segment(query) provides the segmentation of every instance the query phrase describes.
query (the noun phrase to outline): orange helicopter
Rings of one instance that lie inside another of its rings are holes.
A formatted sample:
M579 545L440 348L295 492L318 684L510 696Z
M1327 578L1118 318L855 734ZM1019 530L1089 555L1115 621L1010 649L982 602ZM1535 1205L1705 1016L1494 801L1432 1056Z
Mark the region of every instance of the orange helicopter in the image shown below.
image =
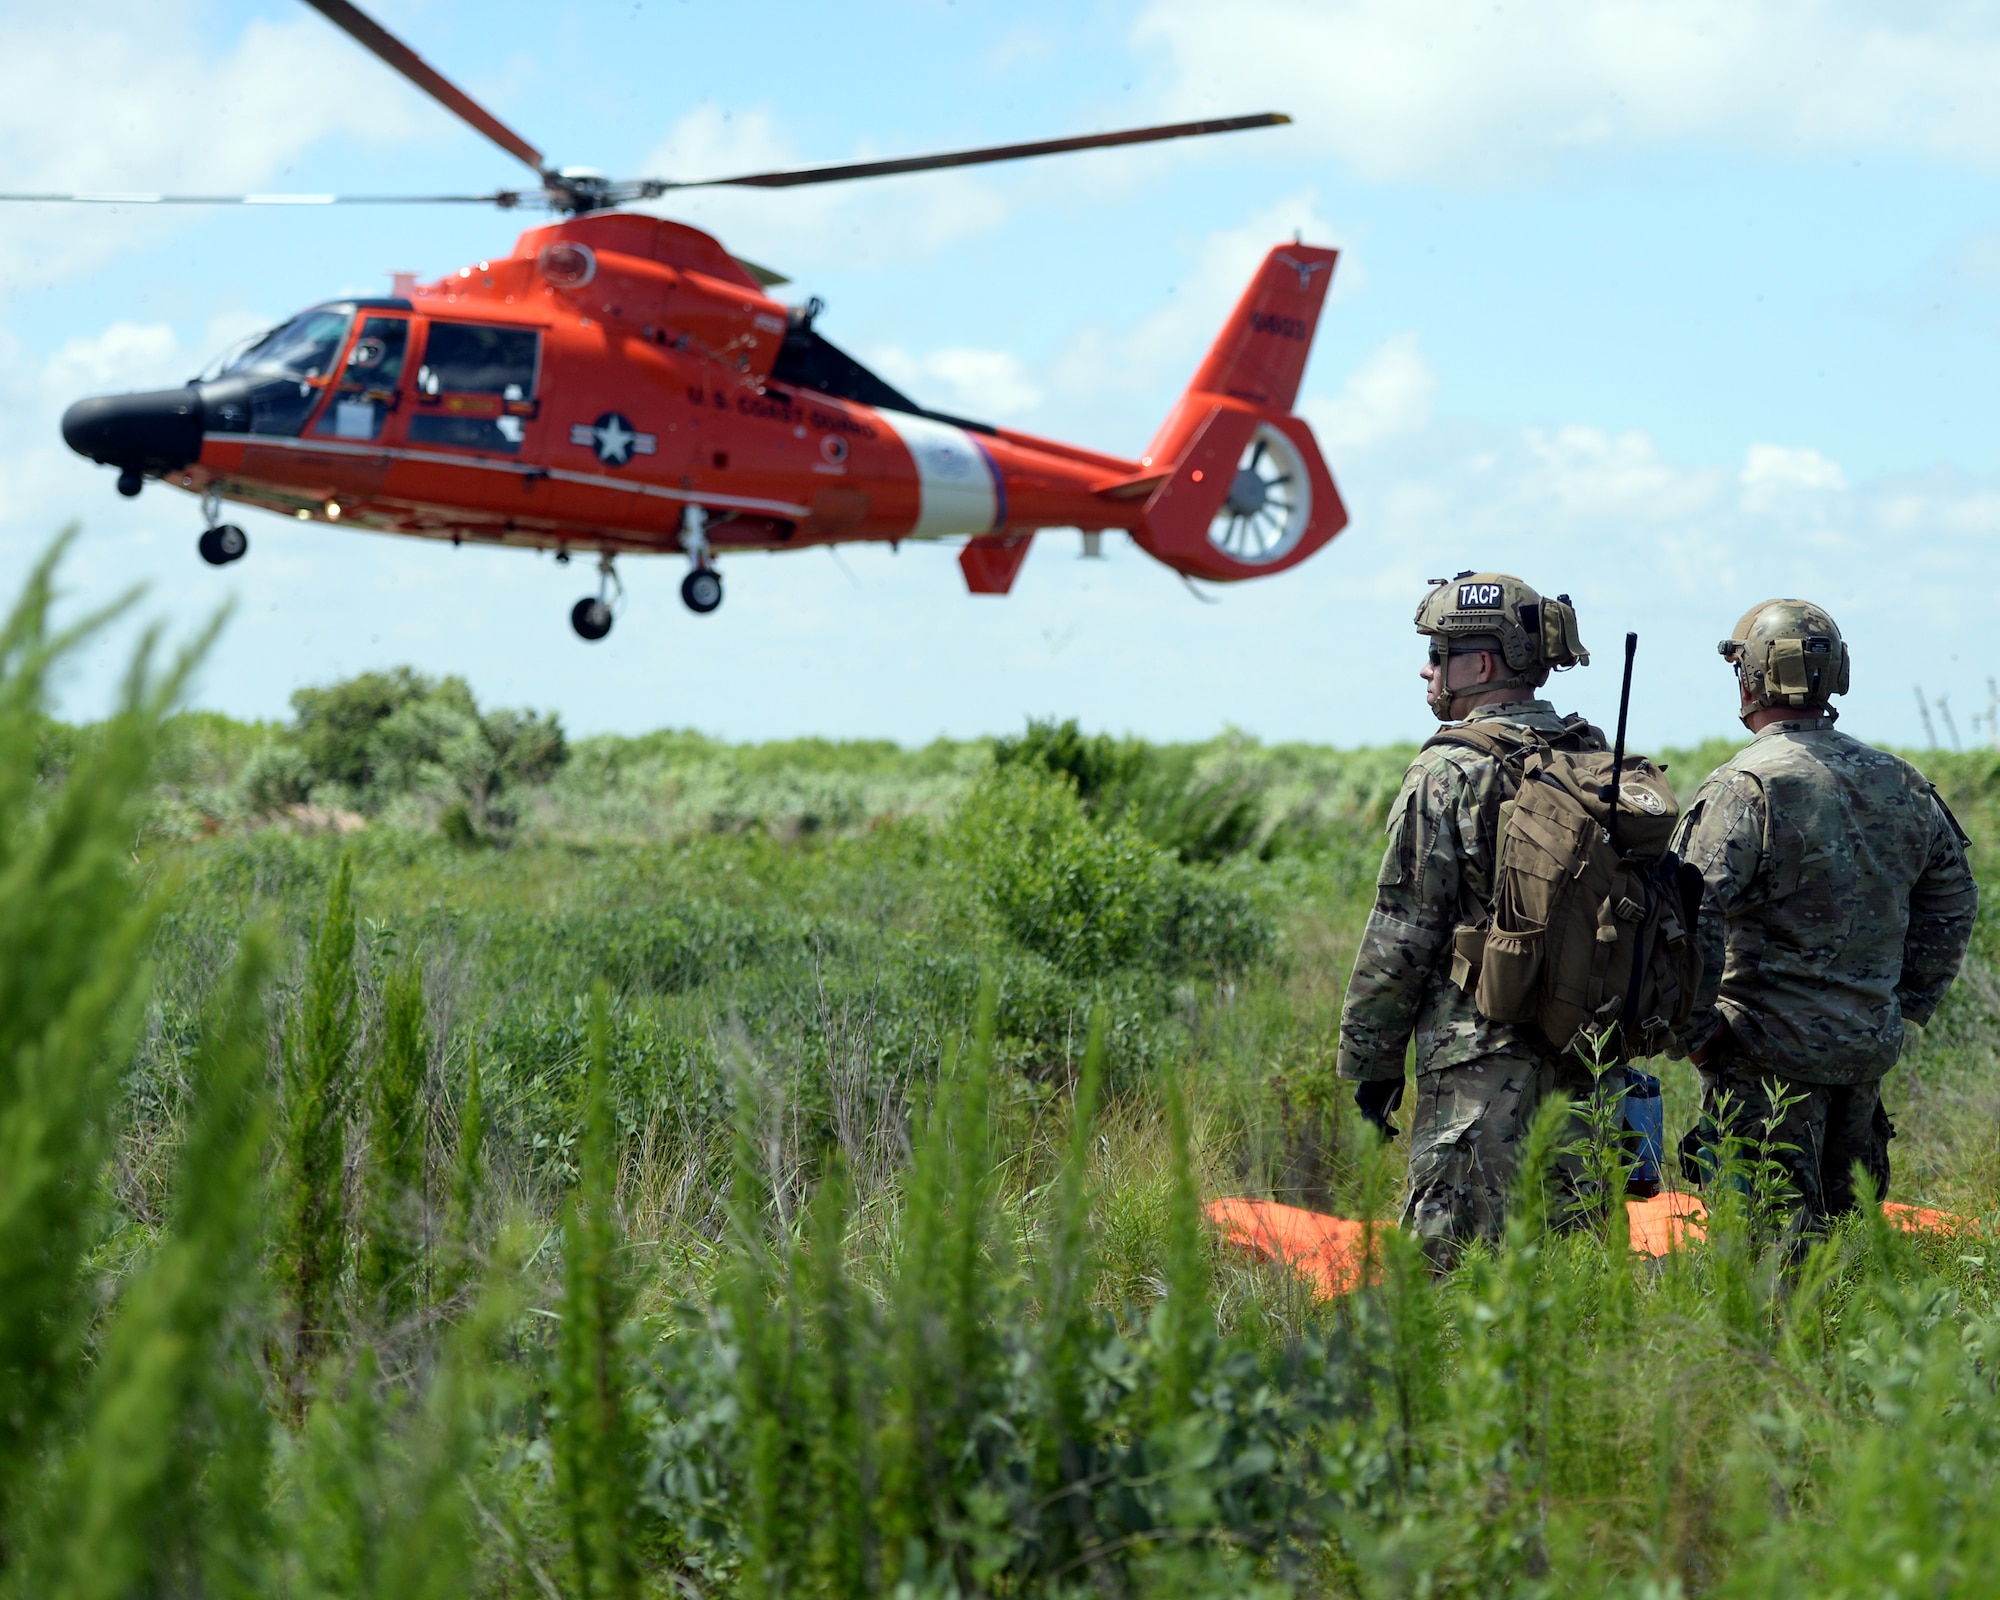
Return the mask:
M522 233L511 251L424 284L399 275L393 297L334 301L300 313L178 389L80 400L64 414L63 435L74 451L118 470L118 491L132 497L150 477L200 495L208 523L198 550L214 566L242 559L249 542L241 527L217 521L225 499L292 516L389 533L598 555L599 589L572 607L572 627L586 641L607 636L620 595L615 555L678 552L690 562L681 596L699 614L721 604L720 555L862 541L963 538L960 563L971 592L1006 594L1040 529L1079 528L1091 554L1104 531L1119 529L1183 577L1226 582L1286 571L1343 529L1348 516L1307 423L1292 412L1337 252L1296 242L1272 248L1189 385L1140 457L1126 459L924 409L818 333L819 300L789 307L766 292L784 281L692 227L615 207L689 186L786 188L1263 127L1290 121L1272 113L976 150L717 179L612 181L589 169L558 168L347 0L307 0L337 26L537 173L539 189L425 199L550 208L560 219ZM392 196L0 195L0 199L180 204L368 203Z

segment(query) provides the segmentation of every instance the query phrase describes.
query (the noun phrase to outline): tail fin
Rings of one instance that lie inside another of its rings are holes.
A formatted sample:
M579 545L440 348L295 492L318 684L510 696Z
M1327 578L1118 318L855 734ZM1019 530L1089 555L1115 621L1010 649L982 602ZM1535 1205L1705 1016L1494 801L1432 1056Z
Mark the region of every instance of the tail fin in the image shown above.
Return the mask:
M1295 244L1272 249L1144 458L1156 478L1134 480L1150 489L1137 539L1155 557L1184 574L1226 581L1283 570L1310 556L1346 526L1347 514L1307 423L1291 414L1337 257L1334 250Z
M1191 389L1237 399L1263 410L1289 414L1294 406L1313 337L1338 256L1334 250L1297 244L1272 250L1240 300L1192 382Z

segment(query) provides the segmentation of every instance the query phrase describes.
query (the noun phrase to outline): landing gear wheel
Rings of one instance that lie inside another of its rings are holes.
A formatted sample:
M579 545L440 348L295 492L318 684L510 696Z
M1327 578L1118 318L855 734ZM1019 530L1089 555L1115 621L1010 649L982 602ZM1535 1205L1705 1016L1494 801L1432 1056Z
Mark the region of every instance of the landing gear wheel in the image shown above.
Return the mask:
M711 569L699 568L686 575L681 586L682 597L688 608L698 614L708 614L717 609L722 602L723 594L720 576Z
M570 618L574 631L584 640L594 642L604 639L611 630L613 618L610 606L601 598L587 597L578 601L572 609Z
M197 548L203 560L212 566L223 566L239 560L247 553L248 541L244 530L232 523L208 528L200 535Z

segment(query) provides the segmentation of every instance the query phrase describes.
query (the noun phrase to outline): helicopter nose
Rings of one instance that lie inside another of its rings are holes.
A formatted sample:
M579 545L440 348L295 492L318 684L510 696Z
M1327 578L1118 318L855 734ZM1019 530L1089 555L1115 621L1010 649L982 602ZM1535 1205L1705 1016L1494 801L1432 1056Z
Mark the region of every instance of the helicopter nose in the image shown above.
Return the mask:
M128 495L137 495L145 474L170 472L198 459L203 439L203 414L198 392L191 386L172 390L90 398L75 403L63 414L62 431L66 443L78 453L100 463L120 467L119 490Z

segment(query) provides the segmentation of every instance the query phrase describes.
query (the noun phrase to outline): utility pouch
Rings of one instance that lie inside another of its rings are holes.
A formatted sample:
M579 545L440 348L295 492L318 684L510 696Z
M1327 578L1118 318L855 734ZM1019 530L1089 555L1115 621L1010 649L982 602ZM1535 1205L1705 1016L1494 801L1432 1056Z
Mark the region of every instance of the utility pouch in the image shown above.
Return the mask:
M1473 994L1477 988L1483 963L1488 933L1487 926L1481 925L1460 925L1453 931L1452 958L1449 975L1451 983L1463 993Z
M1497 928L1489 929L1485 940L1484 961L1477 982L1477 1007L1482 1015L1493 1021L1511 1023L1536 1021L1539 1014L1546 938L1546 929L1504 930Z

